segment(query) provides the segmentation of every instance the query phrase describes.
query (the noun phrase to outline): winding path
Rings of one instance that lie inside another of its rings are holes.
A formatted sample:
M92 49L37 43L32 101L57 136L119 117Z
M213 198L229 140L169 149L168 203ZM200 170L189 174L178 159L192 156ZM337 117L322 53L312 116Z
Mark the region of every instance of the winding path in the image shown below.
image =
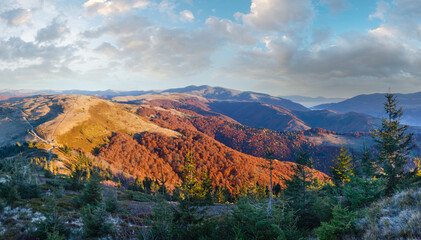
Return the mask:
M52 145L52 149L51 147L48 151L49 156L47 162L48 164L51 160L53 155L52 152L52 150L55 149L56 146L52 143L46 140L37 134L33 126L27 119L28 114L21 110L23 109L18 108L23 115L23 117L25 121L30 127L31 128L30 131L35 137L39 139L43 142L49 145Z

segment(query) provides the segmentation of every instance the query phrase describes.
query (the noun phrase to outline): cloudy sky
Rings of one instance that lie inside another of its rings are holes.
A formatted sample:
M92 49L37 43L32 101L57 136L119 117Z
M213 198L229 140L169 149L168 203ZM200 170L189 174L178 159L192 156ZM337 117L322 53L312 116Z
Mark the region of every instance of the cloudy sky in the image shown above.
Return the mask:
M412 92L421 91L421 0L392 0L386 1L362 0L164 0L3 0L0 6L0 89L34 89L139 90L162 89L204 84L244 90L260 91L276 95L297 95L339 97L347 97L363 93L384 92L391 88L392 92Z

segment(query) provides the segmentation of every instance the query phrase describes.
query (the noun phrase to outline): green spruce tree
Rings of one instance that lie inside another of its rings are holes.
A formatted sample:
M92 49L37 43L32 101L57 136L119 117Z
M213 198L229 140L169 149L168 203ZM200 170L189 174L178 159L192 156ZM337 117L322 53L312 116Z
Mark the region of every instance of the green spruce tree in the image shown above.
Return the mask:
M370 179L374 177L376 175L377 171L376 161L374 160L372 152L365 143L363 146L361 157L360 155L359 160L360 166L359 170L359 174L365 179Z
M102 200L102 185L100 181L100 178L98 174L94 174L86 185L81 196L82 204L87 205L98 205Z
M311 184L311 180L313 175L312 169L313 165L313 160L309 156L309 154L305 151L299 151L295 160L296 164L293 169L294 172L290 180L285 180L286 186L285 195L293 198L296 202L301 202L305 201L307 196L306 192L309 188Z
M260 167L264 168L269 170L270 175L269 192L269 199L267 211L270 216L272 214L272 210L273 192L273 182L272 177L273 169L273 164L275 159L274 156L274 152L269 148L268 147L265 151L265 160L267 161L267 165L260 165Z
M384 107L387 117L382 119L382 125L380 129L375 129L372 136L376 144L378 155L377 153L378 164L381 168L382 173L387 177L387 187L386 191L390 193L395 187L399 180L404 177L405 172L404 168L409 159L409 155L410 151L413 146L412 141L413 134L406 134L408 126L400 124L400 119L402 116L402 108L398 108L396 98L393 94L390 93L386 94L386 101Z
M351 154L347 152L349 151L343 146L342 145L340 151L339 155L336 155L336 159L334 159L333 164L331 168L332 179L333 183L337 186L342 186L345 182L349 182L351 177L352 175L353 177L353 164Z

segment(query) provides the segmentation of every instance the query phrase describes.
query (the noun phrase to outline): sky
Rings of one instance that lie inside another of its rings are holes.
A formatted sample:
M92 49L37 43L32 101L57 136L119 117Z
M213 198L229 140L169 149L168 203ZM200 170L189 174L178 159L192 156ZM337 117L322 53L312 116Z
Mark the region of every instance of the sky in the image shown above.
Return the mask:
M191 85L207 85L262 92L278 96L293 95L336 97L349 97L361 94L389 91L404 93L421 91L421 0L415 0L193 0L2 0L0 7L0 89L20 89L143 90L175 88Z

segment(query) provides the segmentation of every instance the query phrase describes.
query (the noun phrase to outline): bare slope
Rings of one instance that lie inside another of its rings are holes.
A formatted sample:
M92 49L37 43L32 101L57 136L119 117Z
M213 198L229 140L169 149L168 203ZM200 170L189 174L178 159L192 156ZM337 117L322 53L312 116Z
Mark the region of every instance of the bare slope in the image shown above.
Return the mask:
M122 132L130 134L134 134L144 132L152 132L161 133L168 136L179 136L177 132L159 127L131 112L129 107L94 97L78 95L43 95L19 99L11 102L9 108L15 111L9 115L18 117L19 109L23 111L30 123L35 127L35 131L41 136L49 141L68 145L74 148L80 148L86 151L90 151L106 142L113 132ZM4 127L11 125L16 128L23 125L22 120L15 123L9 123ZM20 127L20 133L24 127ZM3 118L7 118L7 114Z

